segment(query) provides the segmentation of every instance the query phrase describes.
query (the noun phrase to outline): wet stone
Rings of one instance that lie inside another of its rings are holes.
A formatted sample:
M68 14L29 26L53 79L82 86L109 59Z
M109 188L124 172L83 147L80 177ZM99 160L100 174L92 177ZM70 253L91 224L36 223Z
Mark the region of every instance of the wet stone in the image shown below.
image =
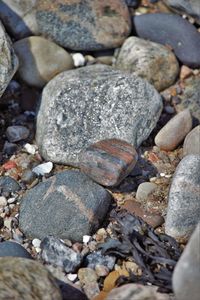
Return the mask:
M199 54L200 42L200 35L195 26L194 26L186 20L179 16L174 14L163 13L159 13L153 14L145 14L138 16L133 16L133 24L134 30L139 37L158 43L165 45L169 45L173 49L176 56L183 64L192 68L196 68L200 67L200 58Z
M135 165L137 161L138 156L136 151L134 147L126 142L121 140L113 139L109 139L107 140L103 140L91 145L84 151L80 155L79 159L81 171L88 175L92 179L100 184L107 186L116 186L131 172Z
M196 126L193 130L189 132L185 138L183 146L183 152L184 156L191 154L195 154L200 155L200 125L198 126Z
M19 257L31 259L32 258L30 254L24 247L19 244L15 242L9 241L5 241L1 243L0 244L0 257L10 256L11 257Z
M67 273L71 273L75 272L81 263L82 257L81 259L81 255L77 253L73 250L65 245L62 241L52 236L47 236L49 237L44 238L41 243L40 246L42 250L41 253L41 258L47 263L62 267L65 271Z
M40 183L25 194L20 205L19 224L22 231L29 237L42 239L49 235L52 235L57 238L68 239L81 242L84 235L91 235L97 230L104 219L110 206L111 198L110 194L102 187L95 183L85 175L77 171L67 171L61 172Z
M173 177L173 180L170 189L167 215L165 229L166 233L176 238L188 238L195 227L200 220L200 204L199 200L200 188L200 178L199 174L200 166L200 155L188 155L183 158L179 164Z
M10 143L11 142L17 142L23 140L24 140L28 137L30 133L29 129L23 126L17 125L13 126L9 126L6 131L6 135Z
M87 268L96 269L94 268L98 265L101 265L106 267L110 270L112 270L114 267L116 260L115 256L103 255L101 251L96 251L86 256L84 263L87 267Z

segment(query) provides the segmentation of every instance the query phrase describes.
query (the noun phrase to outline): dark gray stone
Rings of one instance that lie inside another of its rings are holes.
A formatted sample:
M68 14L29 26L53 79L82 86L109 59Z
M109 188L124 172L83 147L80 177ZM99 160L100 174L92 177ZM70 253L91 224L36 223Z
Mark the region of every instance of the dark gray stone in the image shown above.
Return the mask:
M4 194L5 193L9 193L7 194L14 193L20 190L21 188L17 181L9 176L3 176L1 177L0 178L0 193Z
M164 0L164 2L177 12L181 14L186 14L192 17L200 24L200 4L199 0Z
M41 253L41 258L47 263L62 267L65 271L67 273L72 273L76 272L76 271L79 265L80 266L82 258L80 254L76 253L75 251L68 247L60 240L52 236L47 236L49 237L44 238L40 246L42 250Z
M101 265L105 266L110 270L112 270L114 267L116 261L116 257L107 255L103 255L100 251L94 252L86 256L84 263L88 269L89 268L95 269L96 264L97 265Z
M111 138L116 138L124 140L137 147L147 138L155 126L159 118L162 108L162 101L160 96L156 90L146 81L136 76L127 74L104 65L95 65L61 73L49 82L45 87L43 91L41 103L37 118L37 126L36 137L40 152L45 159L60 163L76 165L78 162L78 154L90 145L100 140Z
M186 300L190 299L195 300L199 300L199 294L200 290L199 286L200 280L200 222L196 228L192 235L181 256L174 270L172 279L174 292L175 292L176 300Z
M29 129L24 126L17 125L15 126L9 126L6 131L6 135L10 143L11 142L17 142L25 139L28 138L28 137L30 133Z
M190 23L186 20L179 16L174 14L162 13L150 14L145 14L138 16L134 16L133 19L134 29L137 35L142 38L166 45L168 45L172 47L177 58L184 64L190 67L195 68L200 67L200 58L199 54L200 42L200 35L196 28Z
M195 227L200 220L200 203L199 199L200 191L200 178L199 174L200 166L200 155L186 155L181 161L178 166L174 175L169 194L169 199L165 230L167 234L168 234L176 238L188 238Z
M28 251L25 248L19 244L15 242L9 241L5 241L1 243L0 244L0 257L10 256L13 257L21 257L30 259L32 258Z
M188 133L184 141L183 148L183 152L184 156L191 154L196 154L200 155L200 125L198 126L196 126L193 130Z
M52 235L58 238L67 238L76 241L82 241L83 235L91 235L98 229L108 210L111 200L110 194L103 188L91 180L85 175L77 171L66 171L58 174L39 184L28 192L24 197L20 206L19 225L21 229L26 235L30 237L42 239L48 235Z

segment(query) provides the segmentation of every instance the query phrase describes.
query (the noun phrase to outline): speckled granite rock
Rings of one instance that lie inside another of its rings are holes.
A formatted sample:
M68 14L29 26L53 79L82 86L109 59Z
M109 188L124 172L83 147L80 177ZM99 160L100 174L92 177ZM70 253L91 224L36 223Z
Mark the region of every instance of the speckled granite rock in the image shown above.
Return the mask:
M178 74L179 70L179 65L177 60L174 54L166 47L162 45L148 41L135 37L129 37L122 46L118 56L115 63L115 67L118 69L130 72L147 80L159 91L164 89L168 87L173 84Z
M42 156L48 160L61 163L76 165L78 162L78 154L87 147L97 141L109 138L116 138L124 140L137 147L147 138L155 126L162 110L162 101L160 96L154 88L149 83L142 79L133 75L129 75L125 73L104 65L94 65L73 70L61 73L49 82L44 89L42 95L41 103L37 118L37 126L36 139Z
M198 126L196 126L193 130L188 133L184 141L183 148L183 155L185 156L189 154L196 154L200 155L200 125Z
M62 48L56 44L46 39L39 36L33 36L21 40L14 43L14 48L17 55L19 59L19 68L18 72L23 81L29 85L41 88L49 81L55 76L63 71L74 68L73 60L70 54Z
M199 295L200 287L199 289L200 277L200 223L199 223L193 233L180 258L178 262L175 267L172 279L174 292L175 292L176 300L186 300L190 299L195 300L199 300Z
M58 286L55 280L48 270L44 266L38 262L31 260L22 258L10 257L4 257L0 259L0 299L10 299L31 300L35 299L52 300L60 300L62 299L60 291Z
M199 199L200 191L200 178L199 174L200 166L200 155L186 155L181 161L178 166L174 175L169 194L169 199L167 215L165 229L166 233L176 238L188 238L195 227L200 220L200 203Z
M175 54L180 61L184 64L190 67L195 68L200 67L200 58L199 54L200 42L200 35L195 26L194 26L186 20L179 16L174 14L160 13L152 14L145 14L138 16L133 16L133 23L134 29L136 33L139 37L153 41L161 44L168 45L173 49Z
M97 230L104 218L108 210L111 200L110 194L103 188L94 182L85 175L77 171L66 171L58 174L39 184L28 192L24 197L20 206L19 223L20 228L27 236L42 239L48 235L52 235L58 238L66 238L81 242L83 235L88 235L93 234L95 230Z
M19 38L25 37L33 33L36 35L44 35L59 44L67 48L75 50L98 50L118 47L122 44L125 38L129 35L131 28L131 23L128 8L123 0L92 0L94 1L86 0L62 0L58 1L46 0L37 0L22 1L12 0L7 4L1 2L0 9L0 17L4 20L5 26L8 22L8 27L15 36Z
M6 33L2 23L0 22L0 98L11 80L16 71L18 67L18 61L17 57L14 52L11 41L9 37Z
M199 0L164 0L164 2L177 12L181 14L187 14L192 17L195 18L196 22L198 22L200 25L200 4Z

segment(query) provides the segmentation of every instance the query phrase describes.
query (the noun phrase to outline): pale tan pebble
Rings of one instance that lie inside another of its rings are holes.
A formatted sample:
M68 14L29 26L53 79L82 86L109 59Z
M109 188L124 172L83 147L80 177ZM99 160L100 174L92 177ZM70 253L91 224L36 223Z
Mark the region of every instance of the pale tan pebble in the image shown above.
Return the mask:
M7 204L7 200L4 196L0 196L0 208L2 208L6 206Z
M180 74L180 79L183 80L187 78L191 75L192 75L193 71L193 70L188 67L184 65L181 67Z
M109 274L109 270L106 266L102 265L96 265L95 267L95 271L98 276L100 277L104 277L108 275Z

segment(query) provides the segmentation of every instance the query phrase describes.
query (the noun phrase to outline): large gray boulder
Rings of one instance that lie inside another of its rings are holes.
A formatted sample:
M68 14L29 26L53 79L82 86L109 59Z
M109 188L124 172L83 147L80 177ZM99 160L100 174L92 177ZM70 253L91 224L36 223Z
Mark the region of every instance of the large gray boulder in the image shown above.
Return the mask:
M6 33L6 32L0 20L0 98L2 95L9 83L16 71L18 67L18 61L17 57L14 52L11 41L9 37Z
M45 87L42 94L41 104L38 112L36 137L40 152L45 159L60 163L74 165L78 164L78 155L81 150L98 141L109 138L118 138L126 141L137 147L146 139L154 128L159 118L162 108L162 101L160 96L156 90L146 81L138 77L114 69L108 66L100 65L94 65L75 70L63 72L51 80Z

